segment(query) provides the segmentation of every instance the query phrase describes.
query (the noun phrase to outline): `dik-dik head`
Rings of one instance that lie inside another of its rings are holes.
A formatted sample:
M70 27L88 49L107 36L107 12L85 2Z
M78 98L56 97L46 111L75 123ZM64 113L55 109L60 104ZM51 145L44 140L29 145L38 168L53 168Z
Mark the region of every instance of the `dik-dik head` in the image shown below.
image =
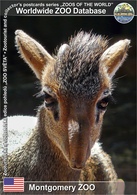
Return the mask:
M74 37L71 38L68 44L62 44L54 57L49 54L40 44L21 30L16 30L16 42L19 50L22 57L34 72L39 80L41 81L42 88L42 92L44 95L44 108L45 112L44 115L46 123L45 131L54 145L56 145L62 152L71 167L77 169L82 169L90 154L90 151L95 142L99 139L103 117L113 90L112 79L115 73L122 64L126 57L130 41L126 39L122 40L107 48L108 42L105 38L88 33L80 32Z

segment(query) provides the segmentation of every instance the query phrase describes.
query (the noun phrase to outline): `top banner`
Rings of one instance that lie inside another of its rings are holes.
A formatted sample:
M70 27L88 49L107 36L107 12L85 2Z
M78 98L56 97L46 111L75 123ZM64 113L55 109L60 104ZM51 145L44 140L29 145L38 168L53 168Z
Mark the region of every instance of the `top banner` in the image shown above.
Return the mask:
M129 16L132 16L136 14L134 10L136 6L136 2L134 1L130 1L130 6L129 4L124 2L125 1L113 1L115 2L109 1L91 1L93 2L88 1L82 2L84 1L71 1L67 2L67 1L60 2L53 1L55 2L47 1L38 1L28 2L24 1L18 2L13 2L9 1L11 2L2 2L2 13L3 15L16 16L52 16L50 15L59 16L112 16L115 14L114 11L117 5L120 4L122 5L118 7L119 15L122 14Z

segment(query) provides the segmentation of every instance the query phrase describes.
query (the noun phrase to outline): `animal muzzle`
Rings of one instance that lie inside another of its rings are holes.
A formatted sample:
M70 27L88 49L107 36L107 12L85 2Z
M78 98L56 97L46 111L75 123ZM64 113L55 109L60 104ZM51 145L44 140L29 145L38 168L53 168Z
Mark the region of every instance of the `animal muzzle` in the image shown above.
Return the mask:
M69 124L68 132L69 136L69 163L71 168L76 169L82 169L85 165L86 162L90 155L91 145L90 130L89 125L80 124L80 123L73 121L72 120Z
M90 149L89 151L87 146L86 148L80 149L76 149L76 151L74 147L73 150L70 155L70 167L74 169L79 169L77 170L84 168L85 164L87 160L90 155Z

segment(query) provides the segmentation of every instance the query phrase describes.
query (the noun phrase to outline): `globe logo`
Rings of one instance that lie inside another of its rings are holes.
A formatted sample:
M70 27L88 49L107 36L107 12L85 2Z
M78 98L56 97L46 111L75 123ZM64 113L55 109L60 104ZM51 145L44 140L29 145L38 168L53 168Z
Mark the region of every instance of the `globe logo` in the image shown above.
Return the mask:
M117 5L114 10L114 16L117 21L122 24L126 24L132 21L134 17L135 14L134 9L130 4L126 3L121 3Z

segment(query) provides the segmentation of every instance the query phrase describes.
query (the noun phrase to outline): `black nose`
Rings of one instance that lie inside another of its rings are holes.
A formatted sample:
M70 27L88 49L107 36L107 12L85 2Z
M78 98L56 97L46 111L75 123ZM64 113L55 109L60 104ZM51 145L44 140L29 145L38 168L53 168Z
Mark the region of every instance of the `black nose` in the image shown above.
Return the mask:
M79 170L83 169L85 165L85 163L83 162L77 162L74 160L72 160L71 163L71 165L70 165L72 169Z

